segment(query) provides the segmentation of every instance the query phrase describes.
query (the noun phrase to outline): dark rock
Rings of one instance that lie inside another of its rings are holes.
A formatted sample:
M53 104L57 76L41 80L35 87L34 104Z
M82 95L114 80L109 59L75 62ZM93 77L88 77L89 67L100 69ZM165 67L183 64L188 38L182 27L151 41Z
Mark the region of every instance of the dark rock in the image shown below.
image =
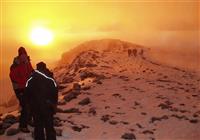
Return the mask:
M62 131L64 130L60 129L55 129L56 133L56 136L62 136Z
M140 113L143 115L147 115L147 113L143 112Z
M121 121L122 124L127 125L129 124L129 122Z
M91 89L91 86L85 86L80 89L84 90L88 90Z
M66 86L58 85L58 89L59 91L64 89L65 87L66 89Z
M83 71L80 73L80 77L82 81L83 80L87 78L97 77L96 76L98 75L92 72L87 71Z
M185 104L181 103L182 104L178 104L181 106L185 106Z
M96 111L94 107L93 107L89 109L88 113L94 115L96 115Z
M71 77L65 77L62 81L62 83L72 83L74 79Z
M11 136L15 135L20 132L19 129L13 128L11 128L7 130L6 134L7 136Z
M2 128L3 124L2 120L1 122L0 120L0 130Z
M139 127L137 128L143 128L142 125L141 125L138 123L135 124Z
M64 113L63 109L57 107L56 110L57 113Z
M193 118L194 116L195 118L198 117L198 114L193 114Z
M62 126L61 120L60 119L56 117L55 119L54 117L54 126L58 127Z
M187 120L188 118L185 116L184 115L180 116L176 114L172 114L171 116L179 119L183 119Z
M128 140L135 140L136 138L134 134L132 133L126 133L122 135L121 138Z
M17 122L18 122L17 118L13 115L8 115L3 119L3 123L8 123L13 124Z
M81 132L80 131L83 129L77 126L72 126L72 129L75 131Z
M78 83L74 83L73 85L73 89L76 90L80 90L81 89L81 85Z
M168 100L164 102L166 103L164 104L169 105L173 105L173 103Z
M2 129L6 129L10 127L12 124L10 123L3 123L2 125Z
M181 113L186 113L188 111L186 110L180 110Z
M60 100L58 101L58 105L65 105L66 103L65 99Z
M169 118L167 117L169 116L165 115L161 117L152 117L150 123L154 123L156 121L160 121L164 119L165 120Z
M81 124L81 127L82 129L87 128L87 129L91 127Z
M66 88L64 92L61 92L62 95L66 95L72 92L74 90L72 88L68 88L67 90Z
M128 129L133 132L136 130L134 129L130 128L132 129Z
M91 103L90 98L87 97L85 98L77 104L81 105L86 105L90 103Z
M198 120L197 119L194 119L190 120L190 123L198 123Z
M100 80L95 83L97 84L102 84L102 82Z
M102 84L101 80L107 78L103 75L99 75L92 81L97 84Z
M27 140L24 138L20 137L16 140Z
M84 66L88 67L96 67L98 65L89 63Z
M114 125L118 124L118 122L114 120L112 120L108 122L112 125Z
M109 120L111 120L109 119L113 116L107 115L103 115L101 118L102 121L107 122Z
M157 106L162 108L160 109L169 109L170 107L170 106L163 103L162 103Z
M67 102L68 102L76 98L77 98L77 96L81 93L78 91L71 91L70 93L64 96L64 100Z
M109 106L105 106L105 109L109 109L111 107Z
M0 135L3 135L5 133L5 129L0 129Z
M112 96L121 98L122 96L120 94L116 93L117 94L112 94Z
M155 133L149 130L146 130L141 133L146 134L153 134Z
M62 112L64 113L81 113L78 108L69 108L71 109L67 109Z
M134 103L134 106L139 106L140 104L140 102L139 104L136 100Z

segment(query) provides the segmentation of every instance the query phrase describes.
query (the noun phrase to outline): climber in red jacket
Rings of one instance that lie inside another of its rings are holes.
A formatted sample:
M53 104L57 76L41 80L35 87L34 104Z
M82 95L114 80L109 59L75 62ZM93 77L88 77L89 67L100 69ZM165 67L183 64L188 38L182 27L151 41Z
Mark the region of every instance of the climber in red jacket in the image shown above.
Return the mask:
M29 110L28 112L27 100L24 93L25 89L26 82L30 76L33 71L33 68L30 62L30 59L24 47L20 47L18 50L18 56L14 58L13 63L10 68L10 75L9 75L12 82L13 88L17 98L18 98L20 106L21 106L21 113L19 123L19 129L23 132L27 133L30 132L27 127L28 115Z

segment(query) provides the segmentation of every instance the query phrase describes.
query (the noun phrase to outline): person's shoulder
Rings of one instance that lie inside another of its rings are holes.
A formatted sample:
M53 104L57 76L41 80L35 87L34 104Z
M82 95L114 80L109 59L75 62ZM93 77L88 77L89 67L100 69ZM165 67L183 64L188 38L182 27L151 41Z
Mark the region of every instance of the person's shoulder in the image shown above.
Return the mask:
M20 61L17 55L15 58L14 56L13 62L10 67L10 68L14 68L18 66L20 63Z
M10 66L10 70L12 71L17 69L15 68L18 68L19 64L16 57L15 59L14 57L13 62Z
M20 62L19 56L15 56L17 57L14 57L13 62L13 64L19 64Z

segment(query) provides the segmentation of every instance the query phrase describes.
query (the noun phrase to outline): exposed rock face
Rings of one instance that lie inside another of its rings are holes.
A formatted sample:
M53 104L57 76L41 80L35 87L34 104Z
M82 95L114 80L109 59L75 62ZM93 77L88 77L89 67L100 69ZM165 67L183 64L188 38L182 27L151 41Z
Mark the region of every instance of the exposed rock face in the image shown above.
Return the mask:
M95 67L98 65L94 63L94 59L95 60L100 57L99 54L99 52L98 51L90 50L88 51L84 51L79 54L73 61L71 64L70 66L69 64L69 69L74 70L74 72L77 72L80 68L87 67ZM85 59L86 58L88 59Z

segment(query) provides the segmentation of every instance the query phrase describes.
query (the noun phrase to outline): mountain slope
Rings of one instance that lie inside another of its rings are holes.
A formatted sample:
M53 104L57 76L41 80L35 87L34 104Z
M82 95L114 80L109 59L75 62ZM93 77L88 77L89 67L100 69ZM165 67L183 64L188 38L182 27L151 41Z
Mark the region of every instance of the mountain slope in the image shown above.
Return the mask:
M151 60L149 49L141 46L118 40L112 40L101 40L88 42L77 47L77 50L82 50L73 54L73 60L65 60L70 57L70 53L65 57L63 56L62 62L54 71L54 75L59 85L59 98L58 113L56 114L55 125L58 133L60 131L62 136L58 136L58 140L70 139L71 140L99 140L138 139L152 140L157 139L161 140L166 139L175 140L179 139L184 140L198 140L200 136L200 89L199 85L200 79L199 73L191 72L174 67L167 66ZM25 137L19 132L15 137L24 137L31 140L30 135ZM8 140L13 138L4 135L0 137ZM15 123L12 127L16 127ZM83 50L84 47L88 49Z
M77 139L120 139L126 133L131 133L135 135L137 139L190 139L194 140L200 138L200 117L200 106L199 102L200 96L200 90L199 86L200 78L198 73L185 71L181 69L160 64L152 61L148 56L150 55L147 48L133 45L123 47L123 41L121 47L122 48L110 46L111 49L101 50L102 51L92 50L81 52L67 68L65 67L61 68L55 72L56 78L62 87L69 87L72 81L81 85L81 94L75 99L69 102L66 106L62 107L63 111L74 107L79 109L82 114L73 114L67 119L77 123L86 125L90 128L84 130L79 133L74 133L72 129L68 130L73 135L70 137ZM87 96L92 102L88 105L84 106L77 104ZM137 54L128 55L128 50L133 50L137 48ZM70 88L65 88L60 91L65 96L67 94ZM96 112L96 115L92 116L90 112L93 108ZM60 116L65 118L61 112ZM97 81L101 81L98 85Z

